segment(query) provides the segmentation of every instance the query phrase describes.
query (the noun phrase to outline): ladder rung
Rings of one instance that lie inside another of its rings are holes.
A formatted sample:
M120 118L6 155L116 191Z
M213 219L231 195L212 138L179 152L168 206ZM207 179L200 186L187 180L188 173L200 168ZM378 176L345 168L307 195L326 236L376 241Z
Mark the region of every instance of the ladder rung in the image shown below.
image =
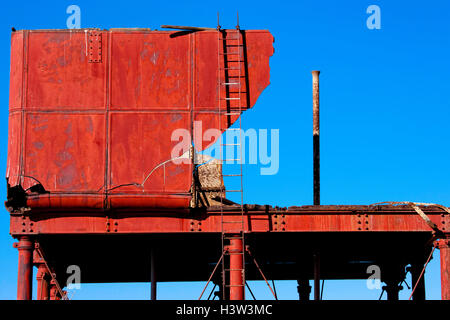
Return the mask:
M225 271L242 271L245 269L225 269Z
M246 62L243 60L228 60L228 62Z
M242 174L225 174L221 176L226 177L231 177L238 176L242 176Z
M224 221L221 223L245 223L242 221Z
M243 252L230 252L228 251L224 254L233 255L231 254L238 255L242 255L245 253Z
M236 235L232 236L226 236L224 233L223 238L226 239L243 239L243 236L234 236Z
M221 98L221 100L240 100L240 97L235 97L233 98Z
M240 85L240 82L225 82L223 83L221 84L223 85Z
M234 52L236 53L230 52L227 52L223 53L218 53L221 55L240 55L240 52Z
M227 45L227 44L224 46L231 47L243 47L243 45L241 44L235 44Z
M240 146L240 144L221 144L221 146Z
M221 70L241 70L241 68L233 67L228 67L224 68L218 68Z
M221 40L240 40L241 37L236 37L238 38L218 38Z
M240 284L232 285L228 285L228 284L224 286L229 287L244 287L245 285Z
M242 190L226 190L226 192L242 192Z
M224 113L224 115L239 115L242 113L238 112L231 112L227 113Z

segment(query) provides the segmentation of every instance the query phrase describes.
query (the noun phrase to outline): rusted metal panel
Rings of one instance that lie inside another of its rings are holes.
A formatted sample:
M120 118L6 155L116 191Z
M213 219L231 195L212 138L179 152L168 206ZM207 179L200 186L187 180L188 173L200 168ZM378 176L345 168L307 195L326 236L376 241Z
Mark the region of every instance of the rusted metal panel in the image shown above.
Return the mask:
M11 61L10 80L9 103L9 110L12 111L18 109L20 110L22 106L23 89L24 55L23 57L24 47L24 36L21 32L11 38L11 54Z
M202 120L203 132L211 128L219 128L217 95L218 91L218 32L213 30L187 33L140 30L113 30L83 29L79 30L52 30L18 31L12 34L9 141L7 176L10 187L21 186L27 195L25 206L32 208L104 210L110 208L188 208L191 200L192 164L176 164L170 161L172 149L180 142L171 140L172 131L185 128L192 134L193 120ZM273 52L273 38L268 31L245 31L247 61L233 63L248 65L248 75L241 80L242 87L249 90L247 105L251 107L269 82L269 59ZM222 118L222 131L238 118ZM204 140L203 149L214 141Z
M170 38L170 32L154 32L145 33L137 32L111 32L111 110L146 110L151 109L160 110L164 109L171 110L189 110L191 66L192 67L190 50L191 44L190 36L185 36Z
M105 142L105 126L103 114L73 114L28 112L25 118L26 124L24 152L24 171L26 175L37 179L47 191L72 193L77 192L86 192L95 193L104 185L105 154L103 149L98 147ZM23 187L27 189L38 182L31 178L25 177Z
M107 67L107 63L89 63L89 30L76 32L69 30L65 32L39 31L29 31L26 41L28 41L28 49L25 53L28 60L27 79L26 103L25 110L33 110L61 112L71 110L80 112L86 110L105 110L105 87ZM107 42L102 41L102 52L107 51ZM21 32L14 32L11 37L15 36Z

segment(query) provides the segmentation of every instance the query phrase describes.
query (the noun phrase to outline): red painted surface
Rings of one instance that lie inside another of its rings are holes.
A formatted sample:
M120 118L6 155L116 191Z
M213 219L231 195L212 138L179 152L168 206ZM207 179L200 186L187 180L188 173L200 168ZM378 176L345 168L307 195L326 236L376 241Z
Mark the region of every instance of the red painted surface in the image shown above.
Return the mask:
M49 300L50 296L50 277L47 270L46 266L44 264L40 264L38 268L37 276L37 300Z
M33 216L24 218L20 215L12 215L10 221L10 233L16 236L23 234L72 234L95 233L101 234L106 232L127 234L132 233L148 233L207 232L221 232L222 226L221 222L220 209L211 209L205 217L201 219L189 215L189 211L181 212L168 209L155 212L143 212L116 211L113 216L76 211L62 211L34 210ZM420 232L431 232L430 227L417 214L412 208L388 206L382 206L368 211L367 206L336 206L334 210L328 206L328 210L318 210L318 207L308 206L289 208L285 211L273 208L265 210L248 210L248 214L244 218L244 232L368 232L372 231L383 232L405 232L409 231ZM435 224L441 229L446 227L450 222L448 214L443 215L440 209L424 209L424 211ZM225 208L224 213L231 220L240 218L239 208L232 210ZM106 222L110 223L108 228Z
M229 268L230 268L229 274L230 278L229 288L230 300L245 300L245 285L243 275L243 242L241 238L237 238L235 239L231 239L228 249L230 260Z
M169 163L157 166L172 158L171 151L180 142L170 139L174 129L185 129L192 133L193 120L201 120L203 129L219 128L218 109L218 49L217 31L209 31L181 34L177 32L116 30L112 31L86 30L38 30L12 32L9 137L7 176L11 187L21 185L25 190L40 182L48 193L28 195L27 206L33 208L71 209L141 208L188 208L191 199L192 165ZM260 94L269 83L269 59L273 52L273 38L268 31L245 31L248 72L247 79L241 80L244 91L249 83L248 107L252 107ZM227 128L238 116L228 119L222 118L222 130ZM214 141L203 141L203 148Z
M18 254L19 252L18 265L18 279L17 296L17 300L30 300L32 296L32 282L33 254L34 246L33 242L30 237L26 236L21 236L17 244Z
M443 239L438 242L438 246L440 251L440 256L441 278L441 300L450 300L450 235L447 235L447 239Z

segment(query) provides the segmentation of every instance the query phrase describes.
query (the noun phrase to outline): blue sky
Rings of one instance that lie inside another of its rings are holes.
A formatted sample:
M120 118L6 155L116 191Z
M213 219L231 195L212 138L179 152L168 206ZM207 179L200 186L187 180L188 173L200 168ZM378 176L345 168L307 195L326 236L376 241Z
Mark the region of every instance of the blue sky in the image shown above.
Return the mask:
M17 29L43 29L66 28L66 8L73 3L81 7L81 27L146 27L157 29L163 24L216 27L216 13L220 11L222 28L234 28L237 9L242 29L269 29L275 38L275 53L271 60L271 84L263 93L254 107L243 115L243 128L280 129L280 170L275 176L260 175L259 165L246 165L244 174L245 202L283 206L312 204L312 151L311 70L321 70L321 188L322 204L367 204L383 201L409 201L432 202L450 206L450 172L448 168L450 132L448 126L450 111L449 89L450 85L450 2L444 0L428 1L323 1L243 1L229 2L197 1L76 1L38 2L30 1L2 3L0 37L0 100L4 106L0 110L0 172L5 172L7 147L10 32L12 25ZM17 252L12 246L13 240L9 234L9 217L3 206L0 210L0 299L14 299L16 294ZM73 294L75 299L126 298L146 299L150 296L147 284L85 285ZM364 281L326 281L324 299L377 299L381 290L367 290ZM168 284L159 285L159 297L165 299L196 299L205 283ZM427 299L440 299L439 255L437 250L426 274ZM381 30L369 30L366 26L366 8L373 3L381 8ZM297 299L296 282L280 281L276 284L280 298ZM270 291L261 283L251 283L257 298L270 298ZM6 199L5 183L0 183L0 199ZM408 298L410 290L403 290L400 298Z

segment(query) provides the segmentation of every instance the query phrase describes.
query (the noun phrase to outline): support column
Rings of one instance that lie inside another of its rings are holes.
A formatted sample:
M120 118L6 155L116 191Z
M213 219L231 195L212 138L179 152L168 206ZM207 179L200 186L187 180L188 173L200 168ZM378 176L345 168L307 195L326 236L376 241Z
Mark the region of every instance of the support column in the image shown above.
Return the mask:
M446 234L446 239L438 240L437 245L440 251L440 256L441 278L441 300L450 300L450 234Z
M299 296L299 300L304 301L309 301L310 299L311 287L309 284L309 280L305 279L300 279L302 280L297 280L298 285L297 288Z
M381 272L381 281L387 284L381 288L386 292L387 296L387 300L394 301L399 301L399 292L404 289L400 284L405 277L405 266L403 262L397 260L395 256L387 256L385 262L380 262Z
M157 298L157 289L156 270L156 253L154 248L152 248L151 253L151 300L156 300Z
M420 282L417 282L418 280L423 269L424 265L423 263L415 262L411 264L411 270L410 268L412 283L412 289L417 284L417 285L412 296L412 300L417 301L423 301L426 299L425 290L425 272L422 276L419 281Z
M320 300L320 255L317 251L314 255L314 300Z
M45 265L41 263L38 267L37 280L37 300L49 300L50 298L50 280L51 278Z
M403 287L398 285L399 281L397 280L390 280L392 279L384 281L386 284L387 285L382 288L386 291L387 295L387 300L392 301L398 301L399 299L399 290L400 292L403 288Z
M33 256L34 244L32 240L29 236L19 236L19 242L14 244L14 245L18 250L19 255L18 260L18 267L17 300L32 300L32 285L33 263Z
M243 247L243 243L242 238L238 237L230 240L229 250L230 262L230 267L229 275L230 273L229 296L229 300L244 300L245 298L244 292L245 286L243 275L244 270L243 261L243 253L244 255Z

